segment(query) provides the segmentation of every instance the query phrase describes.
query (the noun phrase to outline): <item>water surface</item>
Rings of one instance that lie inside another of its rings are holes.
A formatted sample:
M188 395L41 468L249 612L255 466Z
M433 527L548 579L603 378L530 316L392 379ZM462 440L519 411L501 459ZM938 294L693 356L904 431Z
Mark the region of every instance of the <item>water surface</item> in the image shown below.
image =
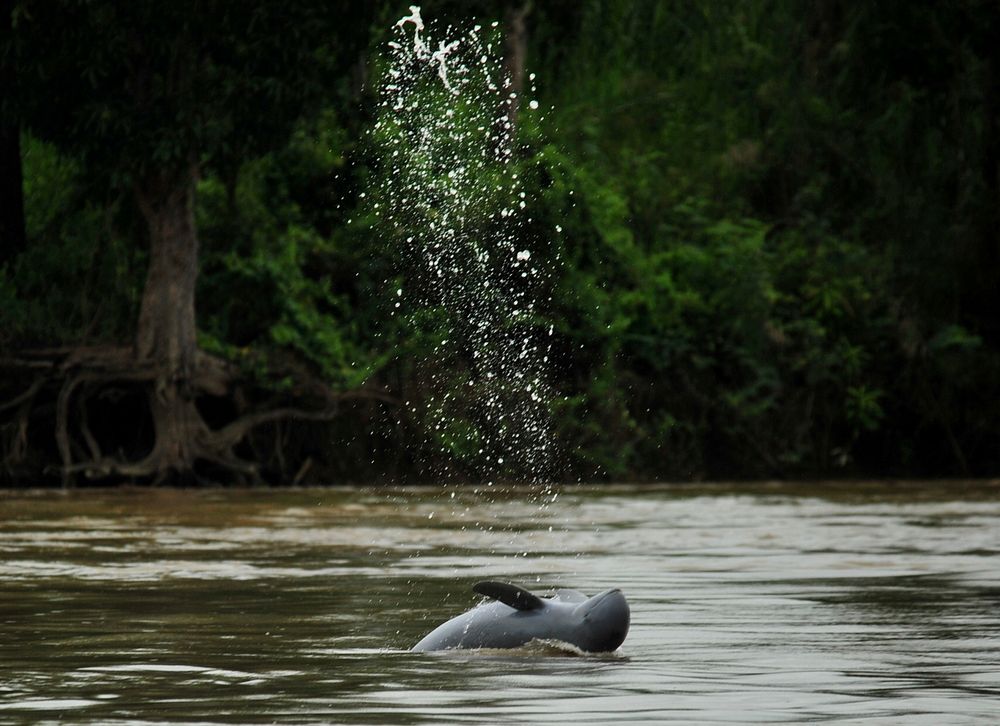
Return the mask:
M489 502L477 495L436 490L142 491L0 494L0 722L203 723L589 723L746 722L996 723L1000 708L1000 490L995 483L876 485L620 487L568 489L543 510L526 494ZM581 657L534 649L508 653L410 654L406 649L438 623L476 603L470 584L483 578L516 580L538 590L561 586L592 593L618 585L633 606L632 630L620 652L609 656Z

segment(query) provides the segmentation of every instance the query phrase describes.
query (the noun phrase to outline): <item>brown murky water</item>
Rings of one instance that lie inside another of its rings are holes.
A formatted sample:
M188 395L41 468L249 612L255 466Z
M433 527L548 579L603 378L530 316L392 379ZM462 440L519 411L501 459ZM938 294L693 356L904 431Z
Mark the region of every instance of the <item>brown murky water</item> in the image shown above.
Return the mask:
M587 723L746 722L997 723L1000 717L1000 486L945 484L637 488L619 487L564 490L556 502L541 510L527 495L490 503L468 492L327 490L269 491L138 491L0 494L0 723L73 722L126 723ZM476 602L469 585L482 578L515 580L540 590L559 585L592 592L618 585L633 606L633 629L621 650L612 656L580 657L533 649L503 655L474 653L410 654L406 649L436 624Z

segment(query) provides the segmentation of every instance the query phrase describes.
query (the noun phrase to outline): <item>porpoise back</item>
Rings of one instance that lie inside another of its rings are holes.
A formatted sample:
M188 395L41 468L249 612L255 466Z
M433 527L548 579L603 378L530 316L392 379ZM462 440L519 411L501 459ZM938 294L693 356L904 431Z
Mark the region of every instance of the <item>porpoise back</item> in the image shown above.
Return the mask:
M620 590L612 589L590 598L574 590L560 590L552 597L540 597L519 586L501 582L486 581L477 583L472 590L491 599L440 625L416 644L412 649L419 652L452 649L496 648L516 648L535 640L553 640L568 643L586 652L609 652L619 647L628 633L630 618L628 604Z

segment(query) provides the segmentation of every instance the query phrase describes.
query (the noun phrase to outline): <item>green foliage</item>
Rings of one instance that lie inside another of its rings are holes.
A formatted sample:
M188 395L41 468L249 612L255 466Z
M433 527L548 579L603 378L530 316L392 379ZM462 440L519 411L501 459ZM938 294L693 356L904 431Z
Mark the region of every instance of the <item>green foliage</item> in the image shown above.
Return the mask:
M329 189L329 181L343 168L349 143L334 113L327 111L294 133L287 147L279 152L245 162L239 170L238 180L228 191L219 177L208 177L199 186L198 220L203 240L205 273L201 285L201 328L211 339L230 342L237 351L285 351L304 361L335 387L349 389L359 386L385 359L372 351L370 321L355 308L359 293L356 278L364 264L351 235L333 226L327 207L306 208L314 184Z
M133 247L120 226L127 223L119 217L116 200L103 207L95 198L79 160L60 154L55 147L26 134L22 141L26 230L30 243L26 252L0 274L0 342L9 345L65 343L82 339L91 342L113 340L126 333L131 323L131 307L137 298L140 280Z
M515 164L534 203L520 243L556 271L529 326L532 334L553 328L553 425L571 478L685 478L861 474L936 475L995 474L1000 463L1000 286L996 285L1000 132L995 95L997 15L986 3L825 3L641 0L536 3L530 18L529 69L537 73L539 109L521 105ZM28 251L0 272L0 346L129 338L144 272L143 239L127 188L133 176L197 158L204 171L197 195L202 256L198 301L202 345L238 361L276 389L295 387L301 366L344 390L368 381L412 401L448 396L456 415L441 429L404 406L386 422L370 412L342 436L375 440L352 472L418 472L417 451L428 440L461 470L470 470L480 445L467 362L455 356L426 363L456 315L431 303L411 316L393 316L392 290L416 294L417 274L403 265L405 241L433 222L441 178L402 179L419 187L428 202L409 219L379 215L381 170L362 137L377 145L399 132L392 119L346 93L345 53L366 43L358 15L341 28L325 6L296 1L230 13L195 6L59 2L51 7L15 3L18 34L0 44L21 65L17 91L3 98L5 118L16 112L23 122ZM183 71L190 49L203 46L210 72L187 93L167 92L172 79L151 70L152 101L140 109L125 103L126 76L176 53ZM488 20L503 15L503 3L442 1L424 8L463 29L474 10ZM470 229L489 227L491 199L465 212ZM421 108L430 120L451 100L428 93ZM476 107L458 103L455 124L478 124ZM378 3L370 12L388 24L402 9ZM130 26L144 29L141 53L129 46ZM497 186L488 169L476 181L483 191ZM457 153L445 136L435 158ZM550 239L558 259L544 257Z
M562 226L567 267L556 326L569 336L563 363L575 368L562 384L572 394L559 430L573 443L584 471L596 461L610 476L738 476L842 470L899 471L914 465L900 439L921 440L922 471L971 471L976 465L961 450L997 440L996 426L974 430L951 406L976 391L997 389L985 373L994 369L996 286L972 268L995 247L987 219L996 207L982 195L996 192L995 152L984 139L992 121L982 86L992 62L986 37L996 23L974 2L933 11L924 6L688 3L604 1L584 5L569 43L556 23L540 43L540 70L556 109L544 134L559 141L546 194L551 221ZM985 161L992 177L984 184L975 165ZM958 38L956 45L929 51L945 38ZM969 405L984 413L995 405Z
M276 147L304 112L333 95L340 71L358 49L356 30L366 25L368 9L364 3L341 7L338 14L311 0L266 1L238 7L182 0L165 5L154 2L111 2L63 0L49 3L14 3L12 36L0 46L20 81L13 94L21 117L42 137L73 150L118 186L127 187L142 179L170 175L206 159L227 170Z

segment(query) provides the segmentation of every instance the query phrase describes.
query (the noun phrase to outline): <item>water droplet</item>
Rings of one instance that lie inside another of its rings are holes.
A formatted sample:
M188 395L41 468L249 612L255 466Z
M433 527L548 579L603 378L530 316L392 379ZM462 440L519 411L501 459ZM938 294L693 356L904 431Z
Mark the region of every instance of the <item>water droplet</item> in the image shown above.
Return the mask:
M416 5L397 25L390 65L379 86L377 114L371 135L385 170L371 180L367 195L379 198L380 230L402 230L404 268L398 273L409 281L408 310L414 317L426 309L443 310L448 334L431 348L420 399L407 402L406 414L424 422L429 440L439 445L446 459L456 447L478 452L474 462L484 480L499 467L538 483L546 478L549 443L547 401L551 394L544 382L549 345L532 344L535 315L546 313L551 297L532 298L533 283L551 275L544 265L557 257L544 238L529 237L531 220L523 213L537 190L517 178L510 119L496 111L516 96L505 73L502 51L478 36L479 26L455 39L432 40ZM440 359L452 351L469 351L477 374L460 380ZM395 309L401 306L402 287L396 289ZM468 413L477 409L485 413L480 419ZM538 109L538 101L529 100L529 108Z

